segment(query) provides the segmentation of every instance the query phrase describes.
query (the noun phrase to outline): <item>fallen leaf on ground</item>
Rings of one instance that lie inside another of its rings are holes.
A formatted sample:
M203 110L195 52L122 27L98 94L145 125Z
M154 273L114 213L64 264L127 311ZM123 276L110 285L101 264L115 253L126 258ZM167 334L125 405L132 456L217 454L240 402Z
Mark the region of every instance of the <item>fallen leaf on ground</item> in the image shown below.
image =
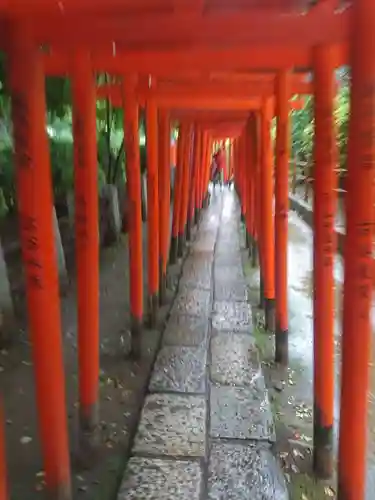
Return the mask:
M32 440L32 438L28 436L23 436L22 438L21 436L20 443L23 444L29 444Z

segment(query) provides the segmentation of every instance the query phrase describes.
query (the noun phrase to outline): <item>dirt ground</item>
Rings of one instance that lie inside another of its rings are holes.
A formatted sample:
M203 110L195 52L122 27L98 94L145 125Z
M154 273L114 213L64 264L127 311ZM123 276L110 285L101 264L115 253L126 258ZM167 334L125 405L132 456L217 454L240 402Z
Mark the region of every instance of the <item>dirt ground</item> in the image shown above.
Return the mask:
M100 261L100 345L101 355L100 390L101 445L100 459L91 470L79 470L75 460L75 444L77 440L77 412L78 406L76 302L74 259L70 234L63 234L70 279L70 283L61 300L62 323L66 380L67 408L72 454L73 499L114 500L136 426L161 333L171 304L160 310L160 327L154 331L145 329L142 341L143 355L141 362L135 363L126 358L129 342L129 308L127 236L122 236L118 245L102 251ZM38 433L32 362L29 342L27 336L25 318L20 318L18 338L9 348L0 351L0 386L3 399L6 424L6 447L10 495L11 500L38 500L44 498L44 478ZM16 277L16 292L19 310L23 311L22 279L19 260L15 259L11 271ZM180 265L170 270L170 302L179 276ZM144 287L146 297L147 285L147 254L144 250ZM144 249L145 251L147 238L144 230Z

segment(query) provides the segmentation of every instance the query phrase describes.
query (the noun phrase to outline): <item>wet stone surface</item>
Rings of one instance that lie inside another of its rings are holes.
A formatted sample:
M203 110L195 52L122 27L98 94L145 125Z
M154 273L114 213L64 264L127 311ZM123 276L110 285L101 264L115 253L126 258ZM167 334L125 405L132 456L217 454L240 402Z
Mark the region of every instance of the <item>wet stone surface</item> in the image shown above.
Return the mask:
M220 253L216 253L215 260L215 266L220 267L228 267L234 266L238 267L242 266L242 261L241 257L239 253L233 253L231 250L230 252Z
M164 346L159 353L154 368L150 383L149 390L153 392L160 391L158 392L169 391L195 393L204 393L206 386L206 376L205 372L206 366L206 352L205 348L200 348L176 346Z
M218 383L224 385L249 386L255 383L257 378L262 376L258 352L253 338L247 335L241 334L220 333L215 335L211 338L211 365L210 367L211 379L214 383Z
M213 500L288 500L288 494L284 478L269 447L254 443L244 444L214 443L212 447L209 465L208 499Z
M239 218L238 203L233 195L225 191L211 199L211 204L202 219L196 239L190 247L191 252L185 261L177 295L168 320L149 386L150 393L145 400L138 429L118 499L125 500L287 500L285 483L270 450L270 442L275 440L275 430L267 392L254 339L250 334L252 327L251 307L248 303L248 291L244 277L240 247L244 240L239 231ZM207 368L209 360L209 377Z
M242 265L219 265L215 263L214 274L215 283L217 279L218 280L226 280L230 281L237 280L244 280L244 275Z
M196 316L200 316L207 317L209 313L210 305L210 291L203 290L199 289L182 289L176 298L172 309L171 314L186 314Z
M189 256L186 260L184 264L183 271L184 273L188 270L192 268L202 271L210 271L212 266L213 260L213 256L212 252L196 252L193 256Z
M209 252L213 255L214 250L216 242L216 234L217 232L215 228L214 230L208 230L201 233L198 236L192 247L193 252Z
M214 312L212 318L212 327L216 330L226 330L236 332L250 333L253 329L250 305L244 302L215 301L213 310Z
M183 289L184 287L193 288L197 288L206 290L210 290L212 281L212 275L211 271L202 270L198 269L200 268L194 269L193 268L184 273L180 281L180 289Z
M239 250L240 244L240 239L238 235L234 232L227 232L229 233L224 236L219 236L219 237L217 241L217 249L220 254L220 251L223 251L227 253L231 252L234 254Z
M208 331L208 319L204 317L198 317L180 314L171 316L168 322L163 338L163 344L168 345L198 346L206 343Z
M123 482L118 497L119 500L199 500L202 478L202 474L200 465L198 461L184 461L178 460L174 461L156 458L132 457L129 461L126 470Z
M162 394L154 394L147 396L135 440L133 452L137 454L178 456L203 457L205 452L206 408L205 397L186 395Z
M242 302L247 301L248 297L248 290L247 285L245 281L229 281L224 279L220 280L216 279L215 283L214 294L214 299L217 301L237 301Z
M259 440L275 440L275 433L272 415L263 377L258 377L251 387L241 388L226 386L211 386L211 426L210 433L211 437L216 438L248 439Z

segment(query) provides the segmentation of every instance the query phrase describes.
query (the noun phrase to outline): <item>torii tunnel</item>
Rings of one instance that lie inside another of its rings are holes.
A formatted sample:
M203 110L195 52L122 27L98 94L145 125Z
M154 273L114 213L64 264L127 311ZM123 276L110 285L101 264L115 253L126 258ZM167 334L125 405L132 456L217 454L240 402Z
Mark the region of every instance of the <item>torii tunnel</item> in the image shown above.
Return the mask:
M72 84L75 185L75 216L78 305L79 416L82 438L94 433L99 421L99 263L97 174L96 99L106 98L123 110L129 206L129 241L132 356L140 358L140 337L147 311L153 323L165 295L167 269L183 252L192 229L207 206L213 145L229 139L229 177L233 176L253 264L260 265L262 283L261 298L268 330L275 333L275 362L288 365L288 272L287 265L290 139L289 111L300 103L293 96L314 95L314 249L314 468L318 478L328 478L333 474L334 342L334 287L333 266L336 244L334 227L336 146L333 109L336 89L335 70L344 65L351 66L351 88L347 196L341 392L338 458L338 499L363 500L365 496L368 372L371 338L370 314L373 291L373 256L372 252L375 143L375 0L342 1L336 0L231 0L0 0L0 46L7 56L6 77L11 96L18 209L23 261L26 277L29 330L32 342L37 406L47 492L52 500L72 500L59 301L59 290L52 216L53 199L46 129L45 75L68 76ZM148 208L148 297L143 297L141 187L138 108L146 108ZM174 200L170 207L170 132L172 122L179 126ZM4 437L0 433L0 500L8 499ZM97 72L108 72L114 83L97 87ZM271 135L271 121L276 117L275 149ZM169 215L172 207L174 216L170 235Z

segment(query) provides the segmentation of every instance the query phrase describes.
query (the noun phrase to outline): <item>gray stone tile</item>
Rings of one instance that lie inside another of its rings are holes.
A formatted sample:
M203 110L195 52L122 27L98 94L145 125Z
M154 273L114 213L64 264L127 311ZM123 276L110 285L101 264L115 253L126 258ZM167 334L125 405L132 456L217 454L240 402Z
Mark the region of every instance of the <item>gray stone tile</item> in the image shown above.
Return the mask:
M249 335L228 333L220 333L211 337L211 368L210 366L211 379L214 383L218 383L224 385L249 386L259 377L262 376L258 352L253 338Z
M236 263L238 264L226 265L215 265L214 270L214 279L216 283L216 281L233 280L244 280L244 274L242 264Z
M118 495L117 500L199 500L202 478L201 468L199 462L193 461L170 460L155 458L132 457L128 462L123 482Z
M209 317L208 316L210 308L210 291L203 290L199 289L189 289L185 288L180 291L175 300L172 309L171 314L187 314L195 316Z
M251 387L241 388L226 386L211 386L211 426L210 433L211 437L216 438L248 439L261 440L275 440L275 433L273 420L268 397L263 378L262 377L257 379Z
M215 301L213 308L214 312L212 316L212 325L215 330L225 330L235 332L251 332L253 328L251 310L251 308L249 304L245 302L239 302Z
M183 289L184 287L204 289L205 290L211 290L212 282L212 274L211 270L201 269L198 265L196 269L192 267L186 270L183 274L180 281L180 289Z
M211 452L209 466L208 500L288 500L289 497L285 481L275 458L267 446L254 443L243 444L239 443L234 444L228 443L214 443Z
M184 263L184 270L191 268L208 271L211 270L214 257L211 252L196 252L195 254L187 257Z
M215 252L215 266L222 267L228 267L234 266L238 268L238 267L242 266L242 261L240 252L234 252L228 249L228 252Z
M201 317L178 314L170 317L163 336L163 344L168 345L198 346L206 343L208 331L208 321L207 317Z
M248 288L246 282L243 280L220 280L216 279L214 287L214 299L217 301L233 301L246 302L248 299Z
M218 240L217 241L217 248L219 248L223 250L228 252L235 253L239 248L240 240L239 236L237 232L231 232L224 236L219 236Z
M179 457L183 456L190 457L203 457L205 453L206 409L205 398L200 396L163 394L152 394L146 398L136 436L133 452L137 454L158 455L165 455Z
M205 241L201 241L197 242L193 245L192 250L194 252L212 252L213 254L215 247L215 241L213 240L207 240Z
M149 390L152 391L164 392L168 391L198 393L204 393L206 385L206 349L202 348L175 346L164 346L160 351L157 358L150 382Z

